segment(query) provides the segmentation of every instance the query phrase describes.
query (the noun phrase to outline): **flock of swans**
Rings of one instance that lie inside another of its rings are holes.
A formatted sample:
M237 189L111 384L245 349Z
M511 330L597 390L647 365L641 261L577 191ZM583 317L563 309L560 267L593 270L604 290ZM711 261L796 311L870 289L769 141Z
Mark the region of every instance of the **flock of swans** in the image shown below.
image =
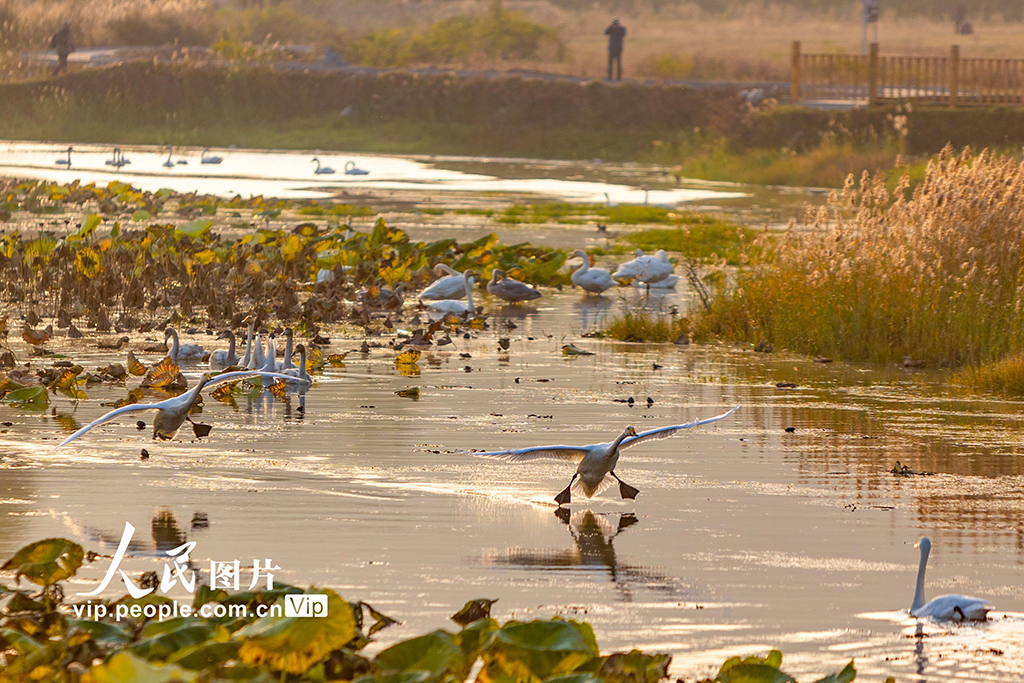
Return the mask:
M295 346L293 330L285 329L282 359L278 360L277 339L273 334L264 339L250 322L243 356L239 357L235 332L226 329L216 339L227 342L227 347L209 353L197 343L182 343L176 330L167 327L164 339L168 358L175 363L196 364L206 362L211 373L204 375L186 393L154 403L129 405L116 408L74 432L57 446L62 448L101 425L128 414L154 410L153 439L171 440L185 423L201 392L222 383L258 378L264 389L277 380L284 381L288 390L303 392L313 383L306 369L306 350L303 344ZM620 498L633 501L640 491L622 480L616 472L621 451L652 441L674 437L691 428L712 424L727 418L738 410L739 404L718 415L640 432L629 425L611 441L586 445L549 445L490 451L456 451L460 454L502 461L511 464L550 460L572 463L576 468L567 486L553 498L560 509L572 503L574 497L593 498L617 483ZM651 287L675 277L664 252L647 257L639 249L632 260L621 265L614 273L591 266L590 257L582 249L573 253L583 261L571 276L572 282L590 294L599 294L623 282L636 282ZM993 607L987 600L961 595L943 595L925 602L925 573L931 546L930 538L924 537L919 541L920 559L913 600L909 612L910 617L955 621L984 621ZM475 314L473 290L477 273L471 270L460 273L443 264L433 269L437 280L419 294L427 312L439 316ZM490 294L509 302L528 301L542 296L538 290L496 269L485 287ZM400 286L386 296L401 296ZM300 357L297 365L292 361L295 354Z

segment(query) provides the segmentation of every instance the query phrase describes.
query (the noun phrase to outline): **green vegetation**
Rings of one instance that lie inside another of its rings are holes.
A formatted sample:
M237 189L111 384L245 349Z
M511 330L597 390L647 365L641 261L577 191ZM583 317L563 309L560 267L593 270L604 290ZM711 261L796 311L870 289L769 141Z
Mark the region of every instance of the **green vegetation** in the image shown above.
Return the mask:
M672 315L656 315L643 310L635 310L625 309L621 314L611 319L602 330L604 336L621 341L632 342L674 342L688 335L690 327L688 319Z
M51 538L22 547L0 570L14 575L19 588L0 587L0 683L32 683L42 680L69 683L154 683L234 680L260 683L341 680L363 683L457 683L465 680L479 661L476 683L654 683L667 678L671 656L639 652L601 654L592 628L585 622L560 619L499 623L489 615L493 600L473 600L452 617L460 630L438 630L391 645L371 658L362 653L376 634L399 622L362 602L348 602L332 590L279 585L265 590L232 593L202 585L196 591L187 616L174 616L172 600L155 592L138 599L127 596L88 603L105 607L107 614L99 618L83 618L85 603L71 603L62 582L74 577L87 560L84 548L71 540ZM728 659L711 683L787 683L794 680L780 671L783 655L774 649L765 658ZM307 594L327 596L327 617L284 617L284 601ZM850 683L856 675L852 660L844 669L818 683ZM225 607L223 616L200 616L202 607L216 615L215 607ZM256 617L257 606L268 609L266 616ZM22 578L30 585L20 588Z
M618 240L630 246L648 251L664 250L679 253L686 258L704 261L723 262L729 265L740 265L757 258L757 248L753 242L760 233L753 229L732 224L706 215L687 213L678 217L680 224L677 228L654 228L622 236Z
M583 223L582 216L615 224L629 225L655 223L676 223L679 215L663 207L637 204L623 204L611 206L595 204L540 203L527 205L512 205L499 214L496 220L502 223L518 224L523 223L546 223L550 222L570 224Z
M953 369L1005 362L978 376L979 384L1013 386L1006 378L1024 349L1024 311L1019 283L1024 282L1024 247L1017 217L1024 208L1024 167L1014 158L986 153L957 155L948 150L929 164L924 179L911 194L906 179L890 193L882 178L865 177L859 186L850 185L823 210L810 217L810 224L790 232L773 243L763 241L763 262L740 272L735 281L714 299L712 310L694 320L699 331L732 340L754 342L762 340L798 352L857 361L898 361L907 358Z
M1013 356L979 366L965 368L954 373L951 383L977 391L985 391L1010 396L1024 396L1024 356L1020 355Z
M103 187L92 185L0 181L1 209L11 216L23 211L66 208L84 216L77 230L66 235L13 231L0 234L0 289L8 302L57 319L57 327L68 327L74 320L85 319L104 331L112 328L111 318L132 328L161 311L213 321L232 321L244 311L257 311L260 316L296 321L307 328L344 318L342 299L353 298L356 288L404 283L407 289L424 284L439 261L461 270L472 268L486 279L496 267L536 284L557 285L569 280L561 271L567 256L563 251L526 244L501 246L494 233L465 244L450 238L429 243L412 242L406 233L388 226L380 219L370 232L350 232L340 221L302 222L289 229L252 228L239 239L227 239L213 230L213 218L191 218L217 206L258 219L289 208L288 202L263 198L219 200L164 192L143 192L117 181ZM335 273L334 281L313 286L319 272L326 270ZM300 302L300 292L313 292Z

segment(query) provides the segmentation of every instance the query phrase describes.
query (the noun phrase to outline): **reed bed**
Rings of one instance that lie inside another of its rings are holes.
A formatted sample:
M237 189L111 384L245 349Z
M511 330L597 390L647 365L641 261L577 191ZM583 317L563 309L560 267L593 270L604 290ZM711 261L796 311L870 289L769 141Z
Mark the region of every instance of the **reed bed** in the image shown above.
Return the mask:
M910 193L906 176L891 192L882 178L864 174L856 185L851 176L844 189L774 242L762 241L763 261L744 271L715 298L711 310L698 317L701 332L736 340L769 342L780 348L850 360L890 361L908 358L942 366L960 368L997 362L1024 353L1024 165L1017 158L985 152L955 154L949 147L928 164L922 182Z

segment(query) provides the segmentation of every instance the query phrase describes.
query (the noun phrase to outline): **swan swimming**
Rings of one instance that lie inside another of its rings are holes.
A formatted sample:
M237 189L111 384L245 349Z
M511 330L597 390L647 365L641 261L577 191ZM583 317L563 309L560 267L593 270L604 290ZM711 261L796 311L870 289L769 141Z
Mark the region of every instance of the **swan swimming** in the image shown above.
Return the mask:
M467 301L463 302L459 300L450 299L438 301L426 304L428 313L439 314L443 316L449 313L462 317L468 314L475 315L476 311L472 297L472 290L474 279L476 274L473 270L468 270L463 273L463 278Z
M624 499L635 499L639 490L623 482L614 472L620 450L653 440L669 438L677 435L682 430L719 421L730 415L738 409L738 404L725 413L701 420L694 420L688 423L658 428L639 433L630 425L614 441L583 446L554 445L486 452L475 452L469 453L479 457L503 460L510 463L520 463L543 459L559 460L578 463L576 470L568 486L553 499L561 506L570 504L572 492L590 498L600 493L615 482L619 484L620 495Z
M541 292L521 281L508 277L501 269L494 269L492 278L488 283L486 288L489 293L509 303L516 303L536 299L542 296Z
M229 346L227 350L219 349L212 352L209 359L209 368L213 371L220 371L238 364L238 358L236 354L236 338L234 332L230 330L227 330L218 335L217 340L227 339L229 342Z
M465 283L462 274L445 264L436 264L433 270L434 275L440 278L420 293L419 298L429 300L460 299L466 295Z
M318 158L314 157L312 160L312 162L316 163L316 168L314 171L314 175L333 174L335 173L334 168L326 166L321 166L321 162Z
M210 148L203 148L201 155L201 164L211 164L215 165L223 163L224 158L220 156L212 155L208 154Z
M174 168L176 165L172 159L173 151L173 146L168 146L168 157L162 165L163 167L168 168Z
M68 147L66 151L66 158L61 158L56 160L53 164L60 166L65 166L70 169L71 165L71 159L72 147Z
M253 345L254 323L250 321L248 328L245 355L239 364L242 368L249 368L250 361L252 357Z
M123 154L120 148L115 147L113 150L111 159L105 160L105 165L112 166L116 168L120 168L131 163Z
M591 267L589 257L583 249L576 249L573 256L583 258L582 266L574 271L571 276L571 280L575 285L580 287L588 293L601 294L605 291L615 286L616 282L608 271L604 269Z
M958 621L986 621L988 612L994 607L985 600L972 597L954 594L948 594L937 597L926 603L924 586L926 567L932 543L928 537L922 537L917 545L920 549L920 561L914 597L910 610L911 617L932 617L938 619Z
M344 171L345 175L364 176L369 174L369 171L362 169L358 168L355 162L350 160L345 164Z
M174 328L168 327L165 331L164 344L167 344L168 339L172 339L172 343L168 352L168 356L173 362L184 361L195 361L200 360L206 355L206 351L202 347L197 344L192 343L180 344L178 332Z
M300 361L298 367L293 366L290 368L282 371L282 374L290 376L292 379L286 380L286 386L289 390L302 389L312 384L312 380L307 371L307 362L306 349L304 344L298 344L294 351L299 354Z
M110 421L123 414L156 409L157 413L153 420L154 439L172 440L180 428L189 417L190 410L203 389L220 383L239 380L259 375L265 382L268 377L297 381L286 375L248 371L240 371L227 373L213 377L203 376L192 389L178 396L154 404L132 404L113 410L78 430L61 442L56 448L60 448L77 439L96 427Z
M659 281L653 282L648 285L650 289L672 289L678 284L680 277L674 274L670 274L665 278ZM674 268L668 258L667 254L664 250L660 250L654 255L659 259L673 268Z

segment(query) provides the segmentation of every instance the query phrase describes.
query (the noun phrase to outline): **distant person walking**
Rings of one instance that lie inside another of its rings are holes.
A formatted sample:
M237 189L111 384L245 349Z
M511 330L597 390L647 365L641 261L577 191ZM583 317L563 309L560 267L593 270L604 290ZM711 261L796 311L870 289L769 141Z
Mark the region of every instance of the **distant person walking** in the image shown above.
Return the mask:
M622 76L622 54L624 39L626 32L626 28L621 25L618 18L614 18L604 33L608 36L608 79L613 80L613 64L617 67L615 80L621 80Z
M50 43L50 47L56 51L58 58L58 63L54 73L67 72L67 62L69 54L74 51L71 33L71 27L70 22L65 21L60 29L52 37Z

